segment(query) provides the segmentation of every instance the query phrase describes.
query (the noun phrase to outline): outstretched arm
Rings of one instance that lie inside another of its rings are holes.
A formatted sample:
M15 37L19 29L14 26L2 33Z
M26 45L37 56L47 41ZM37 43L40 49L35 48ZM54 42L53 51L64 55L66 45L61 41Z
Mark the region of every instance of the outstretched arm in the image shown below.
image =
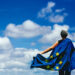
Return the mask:
M53 49L58 45L58 42L57 42L54 44L49 48L39 53L39 54L43 54L48 52Z

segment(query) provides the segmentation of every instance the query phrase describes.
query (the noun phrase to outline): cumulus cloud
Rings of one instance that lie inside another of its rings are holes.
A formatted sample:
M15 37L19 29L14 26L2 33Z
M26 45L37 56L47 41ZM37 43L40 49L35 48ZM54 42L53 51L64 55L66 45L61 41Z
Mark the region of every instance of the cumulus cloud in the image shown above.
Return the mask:
M49 19L50 21L56 23L63 22L64 21L64 17L66 16L62 15L64 16L60 15L54 15L54 14L50 16Z
M73 33L69 33L69 38L71 38L73 42L74 40L75 42L75 32Z
M42 18L47 16L46 15L46 14L51 13L52 13L53 10L52 9L55 5L55 3L53 2L48 2L47 6L44 8L38 13L38 17Z
M39 73L40 75L45 75L45 74L50 75L51 74L51 75L55 75L58 74L58 72L54 72L54 71L46 71L42 69L36 69L36 68L32 70L30 69L30 66L33 59L33 56L36 56L41 51L37 49L27 49L27 48L14 48L12 52L10 52L10 55L8 56L9 59L6 59L7 57L5 57L5 54L3 55L0 54L0 56L2 56L0 57L0 72L14 72L18 74L21 72L22 75L22 71L24 74L38 75ZM44 54L43 56L48 57L50 55L51 52ZM9 54L9 52L7 53L7 56ZM1 58L1 57L3 57ZM61 28L61 27L60 27ZM8 39L8 38L7 39ZM10 43L11 44L11 43ZM3 59L2 58L3 58Z
M0 70L4 70L2 69L8 70L19 69L24 71L25 70L30 70L30 66L33 59L33 56L35 56L41 51L37 49L33 49L21 48L13 48L13 51L9 53L11 54L8 53L10 52L7 53L8 57L5 56L5 54L0 54L1 58L0 56ZM47 56L46 57L50 54L49 53L45 55ZM7 59L8 58L10 59ZM40 70L39 69L39 71L40 71Z
M38 49L35 49L33 50L33 49L27 49L27 48L15 48L14 51L12 52L13 57L11 58L11 56L10 56L10 59L5 61L5 62L0 62L0 72L8 72L9 74L12 74L10 72L14 72L17 73L19 75L20 72L21 74L24 73L26 75L26 74L30 74L30 75L38 75L39 73L40 75L45 75L45 74L50 75L51 74L51 75L58 75L58 72L55 71L46 71L46 70L40 69L40 68L30 69L31 62L33 58L33 56L36 56L36 55L39 51ZM44 54L45 57L48 57L50 53ZM75 72L73 71L72 74ZM24 56L21 56L21 55L24 55ZM17 56L17 55L19 55ZM14 56L15 55L15 56ZM19 57L18 57L19 56Z
M28 38L35 37L41 35L43 35L50 32L51 28L50 26L41 26L38 24L30 20L27 20L20 25L10 24L6 27L5 34L7 36L13 37L16 38L25 38L23 37Z
M5 66L4 62L9 60L11 53L13 49L13 47L8 37L0 37L0 69L5 67Z
M46 43L53 43L60 39L61 39L61 38L60 34L61 30L65 30L68 31L69 27L68 25L60 25L56 24L53 26L53 30L49 33L43 36L39 41L39 42Z
M65 20L64 19L68 14L64 12L65 10L65 8L57 9L53 10L53 6L54 8L56 4L53 2L48 2L47 6L46 7L41 9L41 10L38 14L39 19L40 18L44 18L50 21L50 22L57 23L61 23ZM61 13L62 13L62 14L61 15Z
M56 13L64 11L66 9L64 8L60 9L56 9L55 12L58 12Z
M0 62L3 61L8 60L11 52L12 52L13 48L13 47L10 41L7 37L0 37Z
M3 50L7 50L12 48L12 45L10 41L7 37L0 37L0 51L2 49Z
M0 72L8 72L10 75L10 72L14 72L18 74L19 75L20 71L22 75L22 71L24 74L37 75L39 74L42 75L48 74L46 75L53 74L53 75L58 72L48 71L46 71L42 69L37 68L39 69L34 68L36 69L30 69L30 66L33 59L33 56L37 56L35 55L40 52L38 49L34 49L33 51L33 49L21 48L15 48L11 54L12 55L8 57L11 59L4 61L6 62L0 62ZM44 55L47 56L45 57L49 56L50 53ZM22 55L24 56L21 56ZM5 57L5 59L6 59L6 58Z
M74 46L75 48L75 42L73 42Z
M11 52L13 53L9 53L12 55L8 57L11 59L7 60L6 59L5 57L5 62L1 61L0 64L0 70L1 74L3 72L8 72L10 75L10 72L15 72L16 73L17 71L17 74L21 72L22 75L22 72L25 74L37 75L38 73L42 75L42 74L47 73L49 73L44 71L44 70L39 69L35 69L31 70L30 68L31 62L33 58L33 56L37 56L35 55L40 51L37 49L32 50L34 49L32 49L20 48L16 48ZM23 55L23 56L22 57L22 55Z
M36 56L36 55L39 51L38 49L34 49L33 51L32 49L27 49L27 48L14 48L12 52L10 52L10 56L8 56L9 59L6 59L5 54L3 55L0 54L0 56L2 56L2 57L0 57L0 69L13 69L13 68L21 68L21 69L30 68L30 67L28 67L29 63L31 62L32 59L33 59L33 56ZM7 53L7 56L9 53ZM4 61L6 61L4 62ZM2 58L3 58L3 59ZM1 60L2 59L2 60Z
M8 59L10 55L9 51L5 52L7 53L0 53L0 62ZM5 58L6 58L6 59L5 60Z
M22 22L24 23L20 25L10 24L8 25L5 31L5 35L10 37L17 38L31 38L39 36L43 37L41 38L40 38L39 42L44 43L54 43L55 41L60 39L60 34L61 30L64 30L69 31L70 29L69 25L63 24L64 25L55 24L52 26L45 26L47 25L43 26L42 26L38 24L33 22L34 21L28 20L24 22ZM74 33L69 33L68 37L73 41L75 41L75 33L73 32ZM32 41L30 45L33 46L35 46L37 44L33 42ZM55 19L55 21L59 21L59 19Z

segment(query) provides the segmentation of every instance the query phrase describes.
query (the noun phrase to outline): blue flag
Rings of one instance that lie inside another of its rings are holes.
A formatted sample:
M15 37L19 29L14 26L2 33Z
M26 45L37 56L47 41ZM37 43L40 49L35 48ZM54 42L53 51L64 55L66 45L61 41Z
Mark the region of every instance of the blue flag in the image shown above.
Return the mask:
M37 54L36 57L33 57L33 62L32 60L31 68L41 68L47 70L51 70L58 71L62 69L62 70L66 70L70 71L74 69L75 69L75 49L72 42L69 38L67 38L64 40L59 44L57 44L59 45L55 47L48 58L46 58L40 54Z

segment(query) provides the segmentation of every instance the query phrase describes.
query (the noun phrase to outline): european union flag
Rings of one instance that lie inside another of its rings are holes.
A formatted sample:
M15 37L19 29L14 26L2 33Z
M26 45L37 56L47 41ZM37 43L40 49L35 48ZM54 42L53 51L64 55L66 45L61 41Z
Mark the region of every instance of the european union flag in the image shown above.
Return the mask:
M51 70L58 71L62 69L62 70L66 70L70 71L74 69L75 69L75 49L72 42L69 38L67 38L64 40L59 44L58 45L58 46L54 48L52 52L48 58L46 58L40 54L37 54L36 57L33 57L33 62L32 60L31 68L37 67L35 68L41 68L47 70Z

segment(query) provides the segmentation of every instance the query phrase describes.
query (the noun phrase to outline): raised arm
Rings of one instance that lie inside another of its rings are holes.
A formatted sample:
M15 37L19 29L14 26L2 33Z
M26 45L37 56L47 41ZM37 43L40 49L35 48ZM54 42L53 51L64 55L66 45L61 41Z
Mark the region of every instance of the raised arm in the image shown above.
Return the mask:
M45 50L39 53L39 54L43 54L48 52L53 49L58 45L58 42L56 42L56 43L52 45L52 46Z

